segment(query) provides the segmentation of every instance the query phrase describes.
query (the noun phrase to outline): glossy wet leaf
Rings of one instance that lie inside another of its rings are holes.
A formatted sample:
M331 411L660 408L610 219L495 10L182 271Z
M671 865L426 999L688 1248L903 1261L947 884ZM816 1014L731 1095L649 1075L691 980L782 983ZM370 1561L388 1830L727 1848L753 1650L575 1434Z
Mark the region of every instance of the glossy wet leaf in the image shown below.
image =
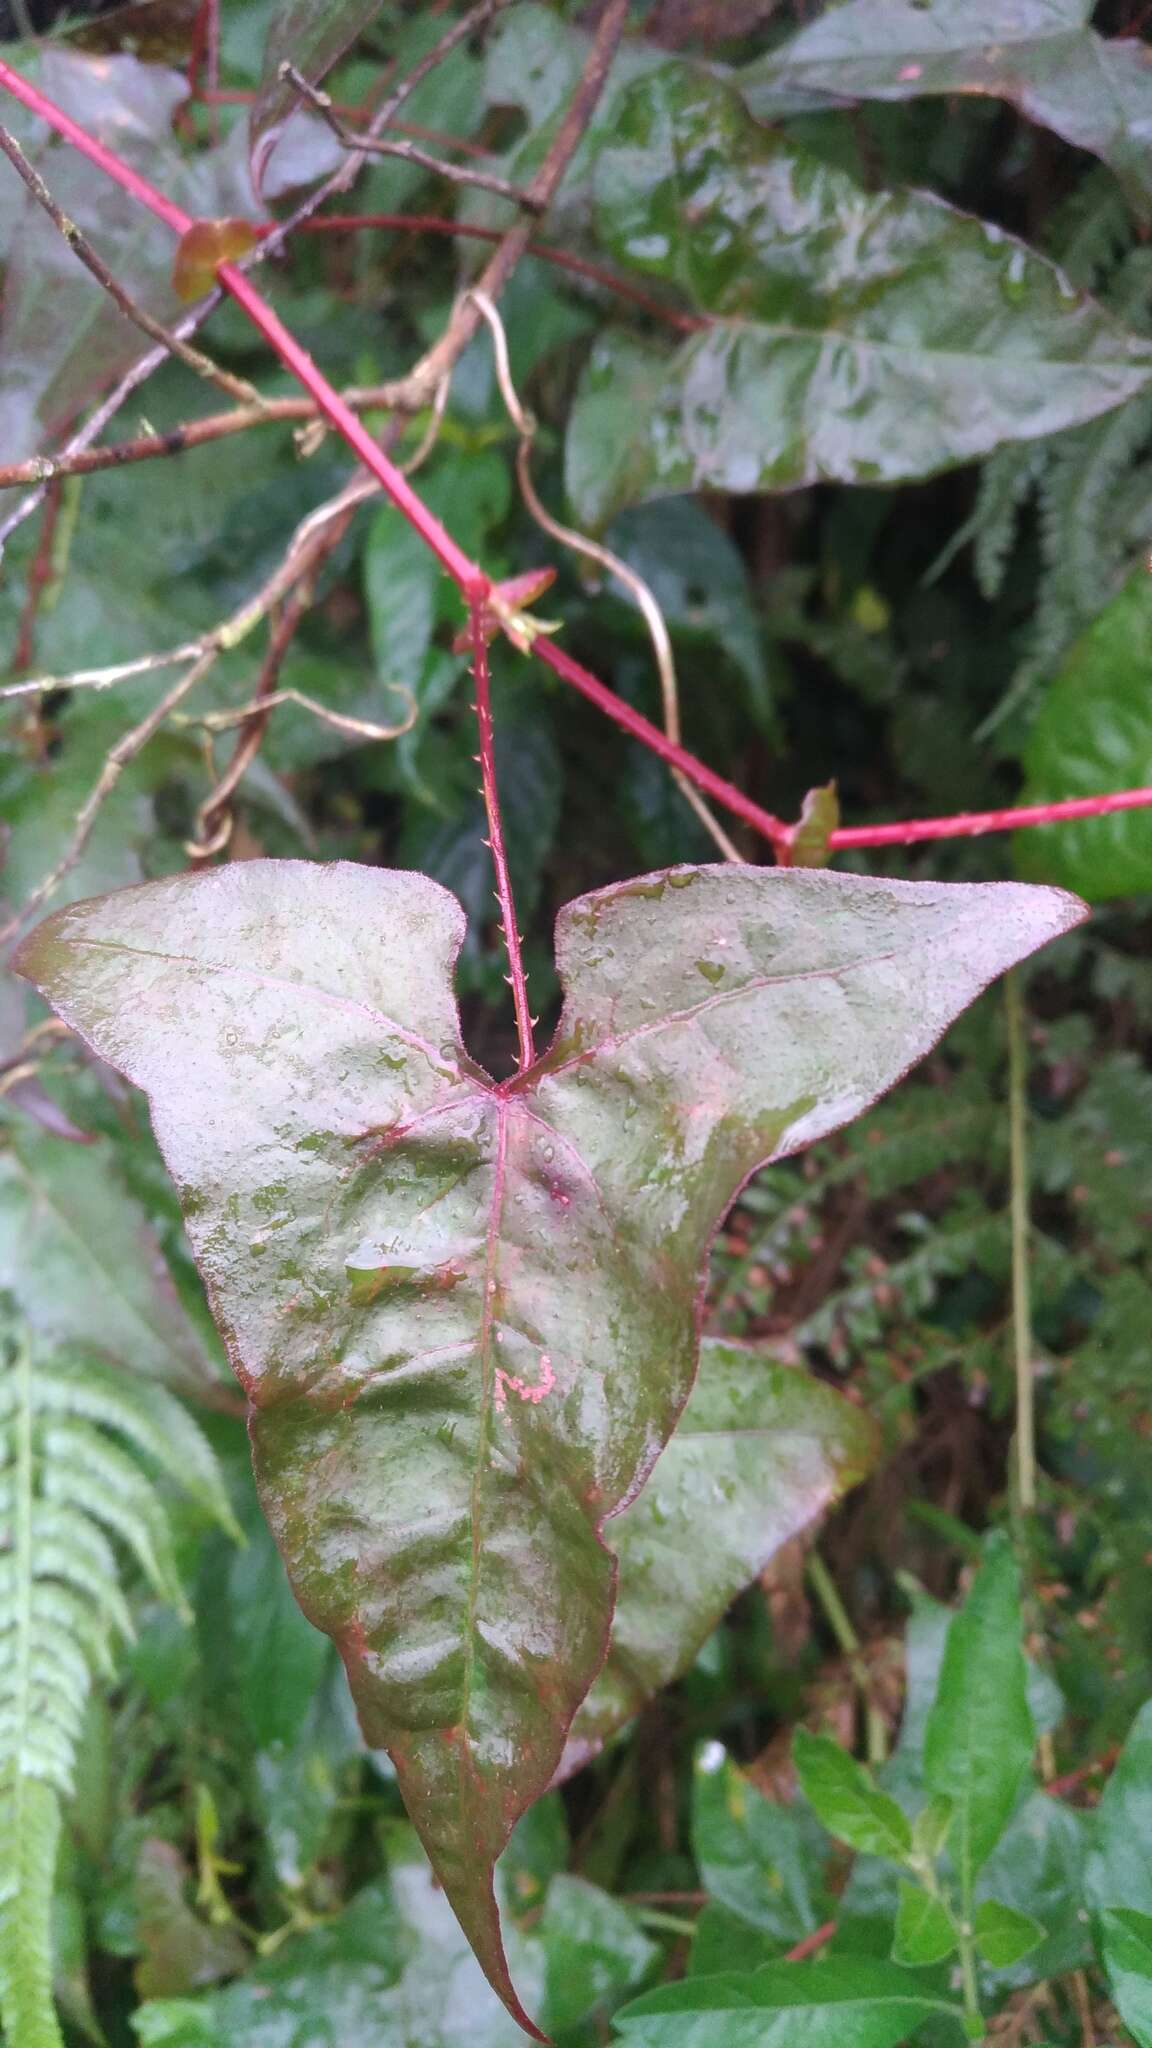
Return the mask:
M1026 802L1044 802L1152 785L1152 709L1148 688L1148 653L1152 638L1152 577L1142 565L1078 640L1049 687L1028 738L1025 754ZM1073 821L1017 834L1017 859L1022 872L1065 883L1093 901L1152 888L1152 807Z
M962 1607L949 1626L936 1696L926 1723L923 1769L930 1790L950 1796L956 1808L949 1845L966 1886L997 1845L1016 1805L1033 1757L1035 1729L1027 1698L1027 1674L1021 1643L1020 1575L1008 1539L998 1535L987 1542L985 1556Z
M793 1739L793 1757L802 1791L823 1825L837 1838L855 1850L904 1862L911 1847L911 1831L907 1818L895 1801L876 1786L871 1774L835 1741L799 1726Z
M284 0L271 22L266 40L262 77L248 122L252 174L257 190L261 189L264 173L282 130L301 103L297 89L279 76L280 65L288 60L315 86L380 12L382 0Z
M926 2021L959 2018L960 2010L952 2001L919 1990L916 1979L892 1964L859 1958L795 1964L770 1963L754 1973L695 1978L652 1991L623 2009L615 2020L626 2048L898 2048Z
M699 1377L675 1433L638 1498L613 1523L611 1540L619 1561L619 1586L607 1662L573 1722L560 1771L565 1776L585 1762L661 1688L685 1671L728 1606L786 1542L871 1469L879 1452L879 1434L869 1417L830 1387L774 1359L761 1348L708 1337L701 1344ZM706 1524L710 1539L701 1546L698 1530Z
M703 1884L713 1900L772 1941L779 1955L815 1930L829 1917L833 1905L824 1887L828 1842L802 1804L786 1805L766 1797L732 1761L717 1741L701 1747L694 1772L692 1827L693 1851Z
M1152 344L1133 335L1022 242L925 194L863 190L853 179L786 138L760 130L725 86L672 65L631 88L595 166L599 237L618 264L676 287L711 324L674 351L608 331L593 350L569 428L566 459L568 491L583 522L601 525L626 503L705 486L731 492L786 489L825 480L874 484L927 476L1012 440L1031 439L1108 410L1147 385L1152 369Z
M951 1955L956 1945L955 1931L948 1913L941 1900L932 1896L917 1886L901 1879L892 1952L893 1961L907 1967L925 1967L939 1963Z
M1090 28L1093 0L937 0L919 7L906 0L849 0L810 22L778 49L748 66L740 76L747 103L766 121L819 106L840 106L857 99L904 100L928 94L985 94L1009 101L1021 114L1109 163L1139 216L1152 221L1152 64L1146 44L1134 38L1107 40Z
M14 1297L32 1328L52 1343L95 1346L111 1360L201 1399L220 1390L220 1372L177 1294L152 1222L125 1182L108 1139L80 1148L21 1120L0 1120L0 1289Z
M567 905L557 924L557 965L567 994L553 1045L527 1074L497 1085L464 1052L450 978L464 930L458 904L424 876L339 865L255 861L152 884L57 913L24 943L19 965L102 1055L143 1086L232 1361L249 1395L257 1485L305 1613L340 1644L369 1743L390 1748L406 1799L470 1940L513 2009L490 1873L516 1817L552 1779L570 1721L603 1660L614 1603L614 1564L599 1532L644 1481L690 1390L696 1366L698 1292L713 1231L749 1172L842 1124L903 1073L990 977L1080 919L1075 900L1007 885L964 888L750 868L683 868L618 885Z

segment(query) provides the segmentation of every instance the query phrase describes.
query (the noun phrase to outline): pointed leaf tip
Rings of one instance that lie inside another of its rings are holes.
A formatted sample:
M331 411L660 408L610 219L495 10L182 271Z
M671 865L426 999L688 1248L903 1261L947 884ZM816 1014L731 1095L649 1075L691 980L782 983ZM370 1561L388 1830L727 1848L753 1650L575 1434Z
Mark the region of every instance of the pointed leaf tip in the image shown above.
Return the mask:
M149 1092L157 1134L184 1205L190 1240L251 1407L253 1455L262 1502L305 1614L339 1644L369 1740L392 1751L406 1798L448 1895L497 1993L524 2026L500 1938L492 1872L517 1817L552 1781L573 1716L603 1662L614 1604L615 1564L600 1532L638 1491L683 1408L697 1368L697 1277L721 1216L752 1170L847 1121L903 1074L990 979L1083 915L1074 898L1017 884L951 885L745 867L679 867L569 903L556 930L565 1001L556 1041L532 1069L499 1087L466 1054L451 983L464 917L449 893L417 873L260 860L161 881L59 911L26 939L17 963L90 1045Z

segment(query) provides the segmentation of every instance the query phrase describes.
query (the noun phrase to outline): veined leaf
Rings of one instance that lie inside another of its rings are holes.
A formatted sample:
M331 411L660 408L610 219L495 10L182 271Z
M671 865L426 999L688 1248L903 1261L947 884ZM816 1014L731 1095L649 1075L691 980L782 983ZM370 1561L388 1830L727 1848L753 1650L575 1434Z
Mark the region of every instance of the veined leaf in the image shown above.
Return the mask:
M897 1963L911 1967L927 1967L945 1960L956 1948L956 1932L943 1901L901 1879L892 1956Z
M466 1055L450 984L464 920L448 892L417 874L260 860L148 885L55 914L24 943L18 962L80 1033L151 1095L157 1135L183 1199L191 1238L250 1407L261 1496L305 1613L339 1643L370 1744L390 1748L406 1798L451 1900L493 1983L516 2013L490 1874L515 1819L554 1776L570 1721L605 1656L616 1570L600 1531L643 1484L689 1393L696 1366L700 1285L714 1229L748 1173L841 1125L900 1076L989 978L1080 919L1076 900L1010 885L959 887L742 867L682 868L624 883L570 903L557 922L557 966L567 994L553 1046L529 1071L497 1084Z
M1136 39L1108 40L1091 30L1092 0L949 0L914 7L904 0L849 0L813 21L779 49L748 66L740 79L751 110L764 119L857 99L904 100L928 94L975 93L999 97L1078 148L1093 152L1112 168L1144 223L1152 221L1152 77L1146 45Z
M891 1963L855 1958L828 1960L813 1964L771 1963L754 1972L691 1979L650 1992L615 2015L627 2048L898 2048L927 2020L960 2017L960 2008L948 2000L922 1992L915 1979Z
M568 489L582 521L602 524L626 503L706 486L732 492L793 488L825 480L874 484L930 475L1009 441L1030 439L1103 413L1146 386L1152 373L1152 343L1130 334L1043 258L1010 236L925 194L866 190L790 140L762 132L721 83L672 65L630 89L595 166L599 236L618 263L678 287L711 324L674 351L645 347L609 332L595 348L570 424L566 459Z
M963 1607L950 1623L936 1697L929 1713L924 1742L924 1771L930 1790L950 1796L956 1806L950 1842L967 1899L975 1875L997 1844L1018 1799L1035 1747L1035 1731L1027 1696L1027 1673L1022 1647L1019 1573L1008 1539L998 1535L987 1543L985 1557Z
M911 1827L901 1807L875 1784L870 1773L830 1737L816 1734L801 1726L794 1732L793 1755L802 1791L828 1831L859 1852L879 1855L904 1863L912 1846Z
M1089 1898L1099 1917L1104 1961L1113 1997L1126 2026L1143 2048L1152 2048L1152 1832L1152 1701L1148 1701L1137 1716L1101 1798L1097 1819L1097 1849L1089 1864L1087 1876Z
M581 1766L659 1690L684 1671L727 1607L787 1541L871 1469L879 1450L879 1433L869 1417L829 1386L773 1359L763 1348L707 1337L701 1345L699 1378L673 1436L638 1498L613 1522L611 1540L619 1562L619 1587L608 1657L572 1727L559 1773L565 1777ZM700 1544L699 1529L707 1525L708 1543Z

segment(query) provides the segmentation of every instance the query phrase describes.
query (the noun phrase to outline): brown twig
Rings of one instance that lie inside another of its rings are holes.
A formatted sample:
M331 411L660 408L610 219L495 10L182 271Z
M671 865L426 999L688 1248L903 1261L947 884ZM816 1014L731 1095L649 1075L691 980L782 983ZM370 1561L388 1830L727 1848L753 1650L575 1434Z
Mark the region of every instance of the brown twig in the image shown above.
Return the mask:
M127 319L160 346L186 364L198 376L214 384L227 395L246 404L263 405L259 392L247 380L231 375L137 304L111 273L77 224L64 213L14 137L0 124L0 149L75 255Z
M542 213L551 205L602 95L627 21L630 0L609 0L598 23L586 66L549 151L527 189L535 211ZM474 292L458 299L444 333L412 371L407 381L412 404L426 403L478 332L482 317ZM504 236L476 282L475 291L495 303L532 242L532 221L526 218L515 223Z
M310 83L294 64L285 61L280 67L280 78L290 83L320 117L343 147L366 156L394 158L434 173L449 182L487 190L517 206L538 214L541 209L531 193L515 186L508 180L473 165L458 165L440 158L408 139L399 140L352 130L337 111L330 95Z

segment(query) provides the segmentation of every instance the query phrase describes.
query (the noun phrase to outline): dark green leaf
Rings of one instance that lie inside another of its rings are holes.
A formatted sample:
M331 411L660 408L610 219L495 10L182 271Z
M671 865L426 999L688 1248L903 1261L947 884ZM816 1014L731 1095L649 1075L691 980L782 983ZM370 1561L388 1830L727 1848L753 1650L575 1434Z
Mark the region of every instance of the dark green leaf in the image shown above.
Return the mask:
M1127 2028L1141 2048L1152 2048L1152 1916L1131 1909L1114 1907L1100 1915L1103 1958L1116 2006Z
M687 1408L644 1490L613 1524L612 1540L619 1559L620 1580L608 1659L573 1724L561 1768L565 1775L585 1762L661 1688L686 1669L725 1610L782 1545L867 1472L879 1451L878 1435L868 1417L830 1388L759 1349L718 1339L703 1340L699 1376ZM699 1529L707 1523L708 1545L699 1544Z
M1037 1919L1046 1931L1044 1939L1019 1965L998 1966L997 1988L1017 1987L1066 1974L1091 1960L1090 1932L1084 1912L1085 1868L1094 1817L1037 1791L1020 1805L981 1873L976 1894L995 1899Z
M1019 1572L1008 1539L997 1535L987 1542L985 1556L962 1608L949 1627L937 1694L928 1718L924 1747L924 1771L930 1790L948 1795L956 1804L951 1846L966 1888L995 1847L1015 1807L1032 1760L1036 1734L1027 1698L1027 1678L1022 1646Z
M1148 652L1152 630L1152 579L1142 565L1076 643L1045 696L1026 748L1026 802L1047 802L1152 784L1152 710L1148 689ZM1152 888L1152 809L1136 809L1030 830L1017 836L1017 857L1021 870L1075 887L1091 901Z
M985 1899L977 1908L974 1918L973 1929L977 1947L983 1959L992 1967L998 1969L1012 1966L1034 1950L1045 1939L1046 1929L1031 1916L995 1899Z
M937 1964L950 1956L956 1946L956 1933L948 1912L941 1900L933 1897L919 1887L902 1880L899 1887L899 1900L892 1953L893 1960L904 1966L921 1967Z
M575 2027L597 2008L614 2005L642 1977L659 1952L624 1906L598 1887L573 1876L561 1875L552 1880L537 1930L546 1950L546 1984L542 2019L549 2034Z
M803 1793L826 1828L853 1849L905 1862L911 1846L911 1831L906 1816L894 1800L877 1788L871 1774L831 1738L813 1733L801 1726L796 1730L793 1741L793 1757Z
M570 1719L602 1662L613 1606L613 1567L599 1530L645 1479L691 1388L697 1355L697 1277L720 1216L754 1167L836 1128L900 1075L989 978L1080 918L1074 900L1003 885L963 888L751 868L682 869L615 886L567 906L556 937L566 1002L548 1055L515 1082L496 1085L464 1052L450 983L463 918L448 893L413 873L253 860L60 911L26 941L18 960L84 1037L151 1094L157 1134L185 1204L191 1238L254 1411L251 1430L260 1494L306 1614L340 1643L370 1745L387 1747L448 1893L493 1981L515 2011L490 1875L516 1816L552 1779Z
M728 1758L721 1744L711 1741L700 1751L696 1765L693 1811L693 1849L704 1885L715 1900L773 1939L780 1953L820 1926L831 1907L822 1887L828 1842L801 1806L787 1807L764 1796Z
M0 1121L0 1288L14 1296L31 1326L49 1341L93 1347L134 1371L201 1398L221 1389L220 1371L180 1301L149 1218L124 1183L112 1146L105 1138L81 1148L21 1121Z
M948 2001L917 1991L914 1980L894 1965L861 1959L829 1960L814 1964L769 1964L754 1973L690 1979L646 1994L617 2015L616 2023L628 2048L899 2048L920 2025L932 2019L959 2018L959 2008Z
M245 1519L246 1543L229 1560L227 1606L232 1638L231 1650L239 1701L251 1742L257 1750L292 1743L299 1737L330 1653L327 1639L304 1619L293 1597L280 1556L263 1519L254 1512Z
M569 427L567 485L581 520L599 526L628 502L706 486L733 492L788 488L829 479L868 484L928 475L1008 441L1032 438L1105 412L1148 384L1152 344L1126 332L1092 300L1073 292L1057 268L1006 234L923 194L866 193L850 178L785 139L761 132L721 84L671 65L633 88L596 163L601 236L618 262L678 286L710 324L673 354L656 355L610 333L598 343Z
M1152 79L1145 45L1134 39L1107 41L1090 28L1092 0L933 0L929 6L909 5L907 0L850 0L813 21L779 49L749 66L740 77L751 110L767 120L822 104L841 106L853 99L904 100L927 94L988 94L1007 100L1027 118L1051 129L1076 147L1095 153L1113 168L1134 208L1146 223L1152 219L1152 174L1147 139L1152 120Z
M1152 2044L1152 1703L1148 1701L1137 1716L1101 1798L1097 1819L1096 1851L1088 1865L1088 1894L1101 1922L1104 1962L1118 2011L1143 2048Z

